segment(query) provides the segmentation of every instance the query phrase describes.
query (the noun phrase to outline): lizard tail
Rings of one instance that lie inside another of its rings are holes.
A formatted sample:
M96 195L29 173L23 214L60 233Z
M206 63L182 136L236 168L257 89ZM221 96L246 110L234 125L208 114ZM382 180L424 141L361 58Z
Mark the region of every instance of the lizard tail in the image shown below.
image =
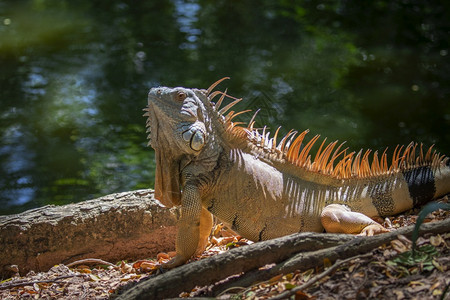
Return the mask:
M404 178L407 183L410 196L412 198L414 206L421 205L433 199L443 196L450 193L450 158L446 157L441 157L440 159L436 157L436 161L428 165L424 165L404 170L402 172Z

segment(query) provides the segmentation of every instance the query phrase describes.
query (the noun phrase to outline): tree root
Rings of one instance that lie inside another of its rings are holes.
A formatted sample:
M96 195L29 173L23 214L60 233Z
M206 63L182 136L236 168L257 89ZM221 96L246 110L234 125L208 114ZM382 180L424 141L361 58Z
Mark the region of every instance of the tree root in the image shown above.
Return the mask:
M189 291L196 286L202 286L217 282L235 274L246 272L234 282L213 287L213 295L232 287L243 287L251 285L256 281L263 281L280 274L284 274L299 270L304 270L322 264L325 257L333 262L339 259L344 259L365 253L377 247L396 239L398 235L411 236L415 226L408 226L395 231L371 237L358 237L351 235L339 234L305 233L296 234L243 247L234 249L222 254L184 265L140 283L120 296L119 299L157 299L177 296L184 291ZM442 221L424 224L421 228L421 233L444 233L450 231L450 218ZM258 268L273 263L277 264L270 269L258 270Z

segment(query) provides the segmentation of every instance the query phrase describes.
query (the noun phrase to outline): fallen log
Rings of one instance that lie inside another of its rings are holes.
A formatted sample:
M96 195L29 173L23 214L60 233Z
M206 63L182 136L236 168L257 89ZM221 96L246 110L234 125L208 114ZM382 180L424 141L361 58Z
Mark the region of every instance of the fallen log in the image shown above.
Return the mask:
M278 274L291 272L297 269L307 269L313 266L322 264L325 257L333 261L366 252L381 245L397 238L400 234L408 236L412 234L414 226L408 226L392 232L370 237L356 237L351 235L339 234L301 233L237 248L224 253L184 265L140 283L120 296L119 299L158 299L176 297L183 291L189 291L196 286L204 286L224 279L230 276L257 269L269 263L276 263L277 265L266 270L254 271L250 279L244 275L241 281L234 282L234 285L247 286L257 280L265 280ZM450 218L442 221L422 225L420 233L442 233L450 231ZM289 258L288 254L291 248L296 246L295 252L310 251L310 253L301 253Z
M113 262L121 260L134 260L155 256L158 252L175 250L176 223L178 213L177 209L168 209L154 199L152 190L138 190L136 191L107 195L103 197L74 204L59 206L50 205L34 209L15 215L0 216L0 275L4 278L10 276L11 265L17 265L21 275L25 275L28 271L46 271L56 264L67 264L73 261L85 258L95 258Z

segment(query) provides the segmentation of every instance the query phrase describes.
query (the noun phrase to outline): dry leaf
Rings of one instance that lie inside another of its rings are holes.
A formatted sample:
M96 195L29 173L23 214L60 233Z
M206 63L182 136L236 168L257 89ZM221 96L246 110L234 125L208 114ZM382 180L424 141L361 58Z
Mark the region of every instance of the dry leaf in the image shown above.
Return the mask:
M165 253L158 253L157 256L157 260L159 261L163 259L170 259L170 258L169 254Z
M399 290L394 290L393 292L397 297L398 300L400 300L405 299L405 296L403 292Z
M432 261L432 263L440 272L444 272L444 267L439 264L434 258Z
M214 236L213 235L210 239L210 243L214 245L218 245L219 243L219 239L218 239Z
M132 267L136 269L139 269L141 264L142 264L142 262L146 261L144 260L140 260L136 261L135 263L133 263Z
M89 274L92 273L92 270L88 268L84 268L82 269L78 269L78 272L83 273Z
M150 272L155 270L159 268L160 264L159 264L155 261L145 260L141 260L139 261L138 261L133 264L133 268L141 271L142 272Z
M219 224L218 224L214 227L212 235L215 237L219 237L220 236L220 232L223 228L225 226L221 223Z
M437 236L432 236L430 237L430 241L431 245L435 246L436 247L437 247L442 244L445 243L444 239L439 235L435 235Z
M314 273L314 269L309 269L301 274L302 276L303 281L306 282L311 278Z
M283 276L283 274L278 274L280 275L277 275L268 280L269 283L273 283L279 281Z
M234 241L235 241L235 236L230 236L232 237L224 237L220 239L218 240L220 240L219 245L226 245Z
M420 286L424 285L424 283L420 281L410 281L408 285L411 286Z
M349 266L348 269L348 270L350 273L353 272L354 268L355 270L356 264L353 264Z
M365 277L365 273L362 271L358 272L357 272L352 275L353 278L363 278Z
M430 291L433 290L434 290L440 286L441 284L439 281L437 282L430 287Z
M331 267L332 264L329 258L324 258L323 261L324 268L328 268Z
M412 241L405 236L403 235L398 235L397 238L399 240L405 245L407 246L411 246L412 245Z
M301 291L297 291L295 294L295 300L307 300L312 299L311 296Z
M92 274L89 274L90 279L93 281L99 281L100 279L100 277L96 275Z
M402 253L408 251L408 247L402 242L399 240L394 240L390 242L390 243L393 249L397 251L398 253Z
M133 271L133 267L129 264L128 264L123 261L121 261L120 269L122 273L126 274L127 273L131 273Z

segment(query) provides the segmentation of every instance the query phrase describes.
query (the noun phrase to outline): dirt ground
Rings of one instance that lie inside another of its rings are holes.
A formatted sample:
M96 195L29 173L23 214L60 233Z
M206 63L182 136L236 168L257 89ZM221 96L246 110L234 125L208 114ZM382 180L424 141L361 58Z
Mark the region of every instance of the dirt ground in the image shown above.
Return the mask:
M450 299L450 232L439 235L427 235L420 237L417 244L420 250L420 257L410 257L411 241L407 238L402 236L388 244L375 249L370 253L341 264L329 270L333 264L325 261L323 265L313 269L297 271L293 273L277 276L269 280L252 286L233 289L216 296L220 299L268 299L272 297L299 299ZM158 275L161 263L167 262L173 253L166 254L162 253L157 257L134 262L105 262L98 259L84 260L68 265L56 265L47 272L36 273L30 272L24 277L15 276L0 282L0 299L108 299L113 298L142 279ZM230 244L244 246L251 242L223 233L216 232L217 237L213 237L207 250L198 259L224 252ZM386 228L393 229L414 224L417 218L418 209L414 209L406 214L380 220ZM209 297L214 289L213 285L205 287L197 287L191 291L184 291L179 297ZM450 218L450 211L439 210L429 215L425 222ZM447 196L443 201L448 202Z

